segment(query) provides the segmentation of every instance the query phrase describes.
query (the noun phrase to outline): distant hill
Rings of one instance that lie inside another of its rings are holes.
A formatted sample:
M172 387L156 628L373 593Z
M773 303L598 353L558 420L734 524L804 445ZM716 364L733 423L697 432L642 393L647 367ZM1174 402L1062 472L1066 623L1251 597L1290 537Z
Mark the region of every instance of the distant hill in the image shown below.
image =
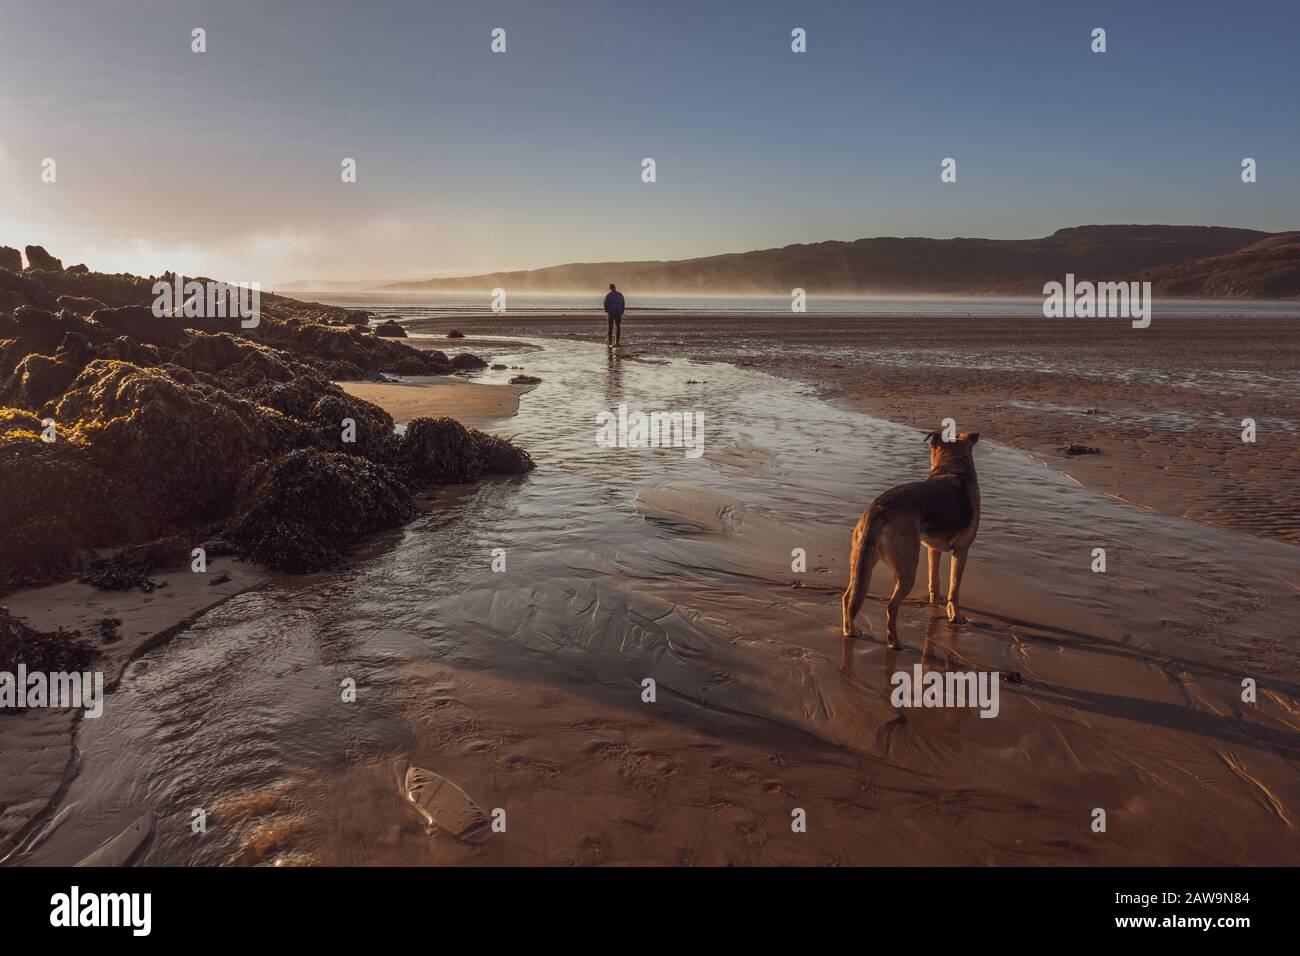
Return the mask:
M1223 254L1140 272L1135 278L1151 281L1153 294L1171 297L1283 299L1300 297L1300 231L1274 235L1242 248Z
M599 290L612 281L636 294L763 294L787 296L796 286L814 294L1041 294L1043 284L1072 272L1079 279L1120 279L1144 271L1225 256L1276 236L1262 231L1222 227L1151 225L1093 225L1060 229L1048 237L1026 240L897 238L891 237L792 245L779 248L674 261L576 263L532 270L389 284L375 288L384 291L444 291L483 292L500 286L516 294Z

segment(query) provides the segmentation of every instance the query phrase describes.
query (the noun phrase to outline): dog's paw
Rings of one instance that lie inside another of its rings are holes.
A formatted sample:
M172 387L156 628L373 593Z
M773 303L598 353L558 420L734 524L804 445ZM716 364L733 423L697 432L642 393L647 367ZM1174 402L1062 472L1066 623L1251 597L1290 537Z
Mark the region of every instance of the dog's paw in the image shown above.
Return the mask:
M953 603L949 602L946 609L948 619L950 623L959 624L966 624L967 620Z

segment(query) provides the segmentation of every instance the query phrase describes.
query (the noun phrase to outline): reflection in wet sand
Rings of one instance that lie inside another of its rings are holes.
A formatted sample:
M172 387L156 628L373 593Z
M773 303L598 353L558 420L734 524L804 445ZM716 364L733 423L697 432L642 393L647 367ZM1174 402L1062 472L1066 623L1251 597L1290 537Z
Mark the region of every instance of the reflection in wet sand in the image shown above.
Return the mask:
M885 648L879 581L855 642L840 638L837 612L851 525L879 490L924 475L927 457L915 431L828 407L788 382L724 365L701 366L574 343L537 343L527 368L542 380L507 427L540 463L530 477L442 491L435 511L385 540L346 572L280 582L234 598L132 665L101 720L80 724L81 765L62 802L74 808L27 850L23 863L72 863L147 811L158 820L144 863L543 864L1293 863L1300 742L1295 633L1296 549L1135 509L1083 490L1061 476L991 442L977 452L985 514L964 587L969 624L951 625L916 592L900 617L901 651ZM597 447L595 414L618 405L702 410L707 420L706 454ZM894 709L889 677L920 662L925 669L996 670L1004 676L999 717L982 720L974 709ZM466 842L425 820L403 796L411 766L445 777L488 815L502 810L506 831ZM1091 548L1107 547L1109 574L1090 572ZM1259 681L1258 704L1241 701L1242 676ZM1094 807L1107 808L1109 833L1090 830ZM193 809L207 809L207 833L192 832ZM791 831L794 810L807 812L807 833ZM343 681L356 681L356 703L340 700ZM791 571L795 548L807 553L807 571ZM496 548L505 549L506 571L491 570ZM647 677L657 688L655 703L642 700Z

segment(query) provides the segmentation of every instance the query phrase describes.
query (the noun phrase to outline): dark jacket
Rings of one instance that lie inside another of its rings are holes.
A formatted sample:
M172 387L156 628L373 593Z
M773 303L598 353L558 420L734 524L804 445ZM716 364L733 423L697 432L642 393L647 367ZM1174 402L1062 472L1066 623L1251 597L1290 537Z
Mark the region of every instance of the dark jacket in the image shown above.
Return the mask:
M616 314L624 312L625 308L625 301L621 292L614 290L608 293L604 299L604 311L610 314Z

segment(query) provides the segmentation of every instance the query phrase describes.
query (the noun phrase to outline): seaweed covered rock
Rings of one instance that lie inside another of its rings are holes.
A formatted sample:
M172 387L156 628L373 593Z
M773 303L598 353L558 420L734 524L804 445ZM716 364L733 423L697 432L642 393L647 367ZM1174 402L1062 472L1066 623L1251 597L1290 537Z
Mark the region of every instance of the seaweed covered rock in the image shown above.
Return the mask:
M88 318L96 310L109 308L106 304L95 298L87 296L79 296L61 295L55 300L61 309L66 309Z
M135 341L165 347L178 347L186 341L187 333L179 319L168 316L161 317L155 316L151 308L140 306L129 306L95 311L91 317L93 321L109 330L116 336L127 336Z
M4 512L4 546L0 550L0 591L62 578L76 571L79 554L86 549L108 545L131 532L124 511L117 503L118 489L114 479L91 462L83 439L74 433L57 434L54 442L43 440L44 423L33 414L10 408L0 409L0 498Z
M368 326L370 313L365 311L352 311L347 314L343 323L352 326Z
M92 460L101 470L129 479L136 488L131 503L155 532L226 516L233 502L235 489L257 461L311 441L305 426L284 416L273 415L253 403L200 382L188 383L180 367L142 368L126 362L97 359L88 364L55 408L55 419L86 437Z
M20 361L6 382L0 383L0 403L35 410L39 409L63 394L95 354L94 347L88 338L75 332L68 332L53 357L33 352Z
M486 474L508 475L525 473L535 467L529 455L506 440L468 428L451 418L417 418L408 423L405 434L396 452L395 461L401 476L414 487L472 482Z
M487 367L487 363L477 356L467 352L458 354L451 359L452 366L458 370L479 369Z
M373 330L373 335L384 337L407 337L407 332L399 323L391 319L388 319L376 326Z
M331 326L294 317L279 319L272 318L264 320L256 335L260 341L289 353L300 360L326 370L331 377L344 378L336 371L348 366L362 370L365 377L374 377L383 372L414 375L429 374L446 374L452 370L446 356L438 351L421 351L401 343L377 337L364 328Z
M340 559L343 549L370 534L399 525L414 513L412 494L389 467L350 455L306 449L260 465L241 486L239 506L234 517L226 526L225 536L249 558L292 573L306 573L330 567Z
M57 314L25 305L20 307L10 317L0 317L0 382L12 374L23 359L33 353L52 356L58 353L69 333L75 333L89 340L103 336L97 326L80 316L65 310Z
M26 666L27 671L49 673L85 671L97 655L96 651L86 643L78 632L57 631L51 632L37 631L10 613L7 608L0 607L0 672L15 673L20 663ZM0 708L0 714L17 712L17 708Z

